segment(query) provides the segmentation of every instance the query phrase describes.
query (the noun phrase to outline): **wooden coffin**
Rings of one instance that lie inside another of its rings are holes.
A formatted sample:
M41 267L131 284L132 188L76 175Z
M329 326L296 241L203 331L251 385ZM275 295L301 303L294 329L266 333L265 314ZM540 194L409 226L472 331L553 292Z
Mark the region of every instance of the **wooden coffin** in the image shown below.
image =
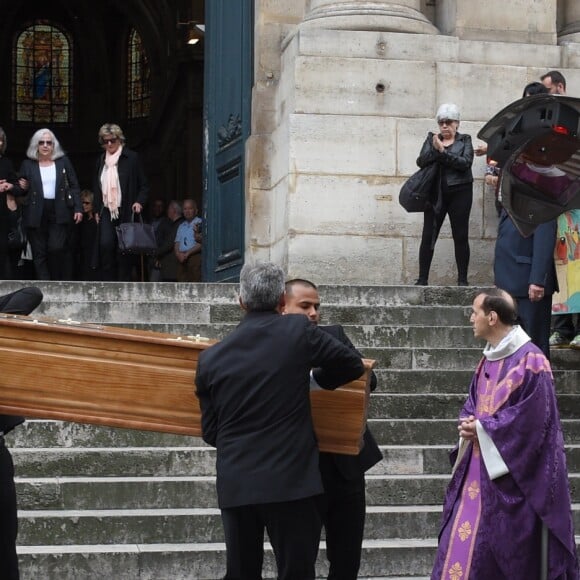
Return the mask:
M39 318L0 314L0 413L135 429L201 436L200 408L195 392L194 380L199 352L215 342L197 337L186 337L162 333ZM375 361L366 361L367 372L361 378L335 391L315 391L311 393L313 419L321 450L346 454L358 454L365 428L369 395L369 372Z

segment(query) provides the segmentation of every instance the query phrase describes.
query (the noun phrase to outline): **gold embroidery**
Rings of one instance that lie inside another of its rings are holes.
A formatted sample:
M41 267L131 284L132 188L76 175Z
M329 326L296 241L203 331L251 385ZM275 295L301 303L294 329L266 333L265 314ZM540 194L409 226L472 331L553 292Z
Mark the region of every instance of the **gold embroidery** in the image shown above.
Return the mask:
M472 528L470 523L469 521L465 521L460 527L458 531L458 534L462 542L463 542L470 536L472 532Z
M456 562L449 570L449 580L460 580L460 579L463 575L463 570L459 562Z
M480 492L480 489L478 485L477 481L474 480L470 485L468 488L468 493L470 497L470 499L474 500Z

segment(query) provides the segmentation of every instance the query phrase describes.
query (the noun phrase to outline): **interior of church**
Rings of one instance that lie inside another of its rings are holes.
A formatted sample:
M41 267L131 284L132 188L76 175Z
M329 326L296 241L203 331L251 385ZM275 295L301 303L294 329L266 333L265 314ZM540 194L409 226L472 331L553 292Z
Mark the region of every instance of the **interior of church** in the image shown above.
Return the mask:
M103 0L96 2L85 0L23 0L15 1L0 0L0 124L6 132L8 145L6 154L18 169L34 131L44 127L51 128L75 166L81 187L91 189L100 148L97 137L100 126L108 122L120 125L125 135L127 146L140 154L151 186L151 199L181 199L192 197L202 205L202 129L204 64L204 0Z

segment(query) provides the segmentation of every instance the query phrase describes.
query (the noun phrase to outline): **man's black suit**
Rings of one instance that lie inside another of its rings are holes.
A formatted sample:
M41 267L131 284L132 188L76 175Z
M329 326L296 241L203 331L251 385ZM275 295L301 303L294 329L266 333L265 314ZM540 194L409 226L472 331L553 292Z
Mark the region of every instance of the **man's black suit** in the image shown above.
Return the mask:
M325 493L323 504L323 519L326 535L326 551L330 566L328 578L334 580L356 580L360 565L361 549L364 531L365 513L365 472L382 459L382 454L368 427L364 434L364 445L360 453L356 456L326 453L320 453L320 467ZM349 339L340 325L320 326L322 330L338 339L341 343L349 347L353 352L362 357ZM370 386L371 391L376 390L377 380L373 371Z
M16 491L14 481L14 469L12 459L4 441L4 435L24 421L24 417L4 415L0 415L0 553L0 580L19 580L18 561L16 550L17 526L17 510ZM35 287L28 287L7 295L0 296L0 312L4 313L25 315L29 314L41 303L43 296L41 291Z
M334 388L361 375L364 369L359 356L313 325L302 315L281 315L274 311L248 313L234 332L218 344L201 353L198 362L196 382L202 413L203 440L217 448L217 492L225 531L228 567L226 578L247 580L261 578L264 527L267 529L276 557L279 578L291 580L314 578L314 566L322 526L314 499L323 492L319 466L319 455L312 423L309 394L311 369L316 366L315 379L322 388Z

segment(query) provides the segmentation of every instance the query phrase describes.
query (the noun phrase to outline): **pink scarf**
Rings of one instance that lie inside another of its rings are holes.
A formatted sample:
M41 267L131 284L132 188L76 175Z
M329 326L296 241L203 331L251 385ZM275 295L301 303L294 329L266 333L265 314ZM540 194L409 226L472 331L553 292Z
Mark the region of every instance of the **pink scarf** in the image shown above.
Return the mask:
M122 200L122 194L119 181L118 168L118 161L124 147L120 146L118 150L113 154L105 153L105 164L101 176L101 185L103 196L103 200L104 206L108 208L111 216L111 220L119 218L119 210Z

